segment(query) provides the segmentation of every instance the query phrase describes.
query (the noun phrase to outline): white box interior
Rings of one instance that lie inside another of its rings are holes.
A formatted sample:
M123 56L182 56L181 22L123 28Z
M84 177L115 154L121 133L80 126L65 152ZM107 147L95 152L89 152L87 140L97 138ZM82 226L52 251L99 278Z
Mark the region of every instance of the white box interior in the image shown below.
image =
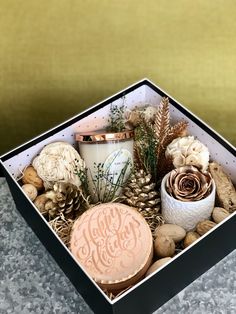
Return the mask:
M32 146L24 151L5 161L4 165L11 175L16 179L20 177L24 168L30 164L32 160L41 150L46 145L55 141L66 141L75 146L74 136L75 132L82 132L102 129L107 126L108 122L109 113L111 102L109 104L80 120L79 114L78 117L78 121L65 128L61 131L49 137L37 144ZM236 183L236 175L235 168L236 158L223 146L194 122L190 120L180 111L171 105L171 100L170 103L170 113L172 122L184 119L188 121L188 130L190 134L195 136L208 147L211 155L210 158L220 163L224 169L230 176L234 183ZM155 106L158 106L162 97L156 92L148 86L144 85L140 87L113 102L116 105L125 105L129 110L137 106L142 106L148 103Z

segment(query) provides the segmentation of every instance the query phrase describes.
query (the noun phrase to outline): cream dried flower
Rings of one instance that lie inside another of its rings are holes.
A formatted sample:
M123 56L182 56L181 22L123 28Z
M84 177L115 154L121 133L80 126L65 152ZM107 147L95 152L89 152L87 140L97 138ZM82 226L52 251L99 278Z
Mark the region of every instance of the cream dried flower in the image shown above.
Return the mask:
M200 171L195 167L191 166L185 166L172 170L169 175L166 182L166 190L170 195L178 200L186 202L197 201L207 197L211 193L213 181L211 176L209 172L204 173Z
M80 156L78 152L74 149L72 145L66 142L54 142L45 146L40 153L33 161L33 166L36 170L40 178L44 181L44 185L46 189L52 188L53 184L57 182L64 182L71 183L79 187L81 184L79 177L75 172L75 170L81 170L85 167L83 159Z
M195 166L201 170L206 171L208 167L209 163L209 151L207 147L193 136L189 136L185 137L180 137L175 139L168 145L165 153L166 157L171 157L173 160L173 165L177 168L186 165L191 165Z
M131 129L132 129L137 126L140 122L140 120L141 114L147 122L149 122L153 123L155 118L156 112L157 114L158 107L153 106L149 104L146 104L145 106L131 110L127 110L125 114L125 124L126 128Z

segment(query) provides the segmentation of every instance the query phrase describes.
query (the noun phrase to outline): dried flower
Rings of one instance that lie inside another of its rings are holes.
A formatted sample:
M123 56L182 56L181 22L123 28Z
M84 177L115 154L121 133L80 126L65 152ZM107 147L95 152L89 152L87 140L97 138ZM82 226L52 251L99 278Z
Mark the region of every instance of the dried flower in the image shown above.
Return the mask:
M112 132L120 132L126 129L125 122L125 97L122 97L123 102L122 105L118 106L117 104L113 104L113 102L110 106L110 110L108 122L107 131Z
M78 187L82 184L79 178L75 173L75 169L79 169L84 168L84 162L78 153L73 147L72 145L66 142L54 142L45 146L40 153L33 161L33 165L37 172L39 177L44 181L44 185L46 189L51 188L57 181L71 183Z
M212 189L212 183L213 181L210 173L206 172L204 173L200 171L195 167L191 166L185 166L172 170L169 175L166 182L166 190L170 195L178 200L186 202L198 201L207 197L211 193Z
M173 165L177 168L186 165L192 165L198 168L203 171L207 170L209 162L209 151L207 147L193 136L188 136L186 137L180 137L175 139L168 145L165 153L166 157L172 157L173 161Z
M147 123L154 123L156 112L157 114L158 108L158 107L150 105L151 104L146 104L145 106L133 109L134 110L127 110L125 113L125 124L126 128L131 129L138 126L140 122L141 117L144 118Z

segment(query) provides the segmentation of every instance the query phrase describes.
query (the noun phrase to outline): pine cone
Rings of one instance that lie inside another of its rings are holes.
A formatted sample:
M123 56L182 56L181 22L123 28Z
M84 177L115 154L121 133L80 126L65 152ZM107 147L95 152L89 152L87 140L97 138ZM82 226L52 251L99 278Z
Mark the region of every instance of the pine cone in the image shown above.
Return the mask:
M159 193L155 189L155 184L152 180L151 174L147 173L143 170L136 170L131 176L123 190L123 196L122 198L124 203L128 205L136 208L140 212L147 222L152 232L156 229L156 227L164 222L162 216L158 213L160 210L160 200Z
M45 209L48 213L48 214L50 220L62 214L67 218L71 218L72 219L76 217L82 209L82 205L84 202L81 191L78 187L70 183L62 182L58 182L53 185L53 189L46 192L46 196L49 200L45 203Z

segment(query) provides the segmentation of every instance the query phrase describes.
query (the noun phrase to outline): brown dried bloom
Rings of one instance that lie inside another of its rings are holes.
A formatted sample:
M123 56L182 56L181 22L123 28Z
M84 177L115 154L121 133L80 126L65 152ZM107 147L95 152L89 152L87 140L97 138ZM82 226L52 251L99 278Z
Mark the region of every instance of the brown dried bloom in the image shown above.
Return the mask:
M209 172L203 172L199 171L196 167L192 166L185 166L172 170L169 175L166 182L166 190L170 195L178 200L186 202L194 201L198 201L207 197L211 193L212 189L212 184L213 180Z

